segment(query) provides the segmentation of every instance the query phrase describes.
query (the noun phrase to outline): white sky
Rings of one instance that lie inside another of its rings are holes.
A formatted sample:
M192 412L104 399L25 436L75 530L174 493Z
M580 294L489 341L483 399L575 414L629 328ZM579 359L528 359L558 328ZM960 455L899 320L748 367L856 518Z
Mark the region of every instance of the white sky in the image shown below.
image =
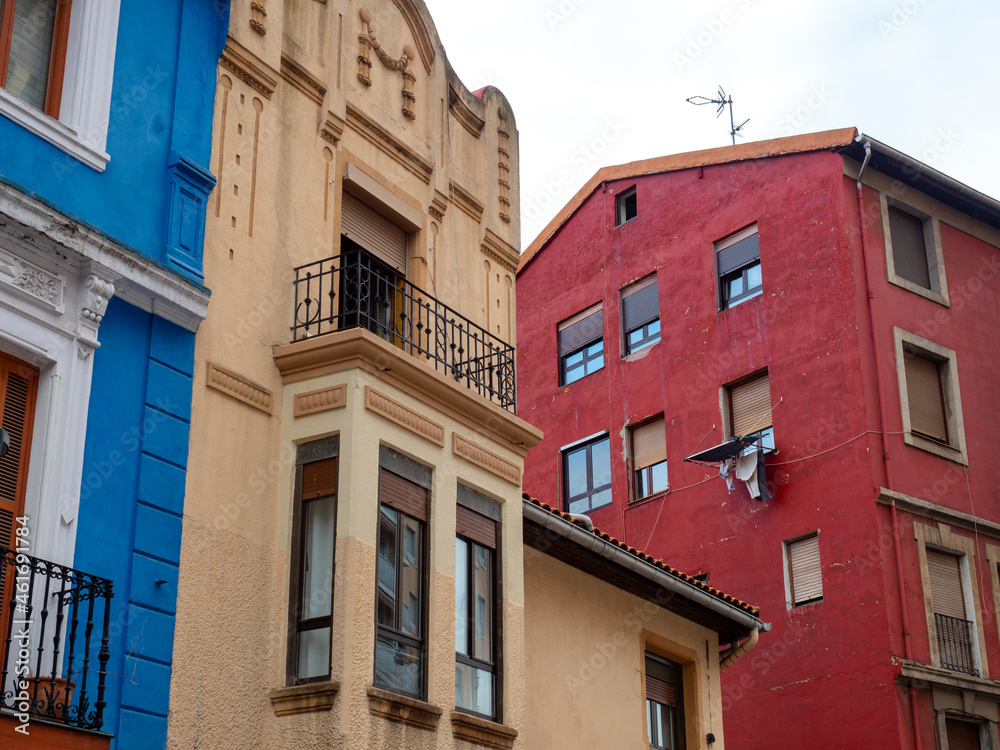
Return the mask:
M1000 119L1000 1L988 0L718 0L684 3L668 0L425 0L454 69L471 91L488 84L499 87L510 100L520 133L522 250L600 166L730 144L728 114L715 118L715 106L695 107L684 100L697 94L714 98L719 84L733 97L737 124L749 117L743 142L851 126L991 196L1000 199L1000 163L995 146Z

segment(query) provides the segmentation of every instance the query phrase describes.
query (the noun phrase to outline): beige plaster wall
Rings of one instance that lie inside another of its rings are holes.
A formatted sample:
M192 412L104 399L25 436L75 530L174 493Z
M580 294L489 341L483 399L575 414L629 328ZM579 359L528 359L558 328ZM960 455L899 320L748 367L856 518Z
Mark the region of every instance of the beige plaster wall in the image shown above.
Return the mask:
M646 746L644 671L644 651L654 651L683 665L687 748L707 748L706 735L713 732L716 738L711 750L724 748L717 634L526 546L524 554L526 659L530 667L526 672L529 746L554 750L582 748L641 748Z

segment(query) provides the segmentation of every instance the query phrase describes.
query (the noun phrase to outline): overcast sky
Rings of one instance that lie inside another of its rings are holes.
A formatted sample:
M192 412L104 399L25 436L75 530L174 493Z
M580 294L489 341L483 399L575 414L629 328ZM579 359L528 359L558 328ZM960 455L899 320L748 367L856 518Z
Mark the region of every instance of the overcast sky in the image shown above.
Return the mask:
M684 100L693 95L714 97L720 83L733 98L737 124L749 117L741 142L851 126L1000 200L1000 165L996 146L1000 115L1000 2L994 0L730 0L687 2L636 0L425 0L454 69L471 91L488 84L501 88L511 102L520 134L522 250L568 200L601 166L730 144L728 114L716 119L714 105L695 107Z

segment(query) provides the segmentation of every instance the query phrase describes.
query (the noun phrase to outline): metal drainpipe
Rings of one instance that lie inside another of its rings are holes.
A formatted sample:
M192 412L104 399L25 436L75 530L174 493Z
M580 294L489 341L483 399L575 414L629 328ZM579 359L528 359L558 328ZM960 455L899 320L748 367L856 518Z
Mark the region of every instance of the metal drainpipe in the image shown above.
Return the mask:
M720 672L724 670L741 656L756 646L759 639L759 631L755 629L750 632L750 636L743 642L729 649L722 654L720 660Z
M875 303L868 260L868 246L863 196L862 177L870 159L872 151L870 141L865 140L863 144L865 155L856 183L862 251L873 343L879 407L880 429L887 489L893 490L894 488L886 429L887 423L884 394L884 382L880 357L880 352ZM910 628L906 603L903 569L899 540L897 511L895 503L891 503L891 518L896 568L899 592L904 644L904 654L907 660L912 660ZM909 699L911 711L911 720L916 750L922 750L916 701L916 690L911 680L909 684Z

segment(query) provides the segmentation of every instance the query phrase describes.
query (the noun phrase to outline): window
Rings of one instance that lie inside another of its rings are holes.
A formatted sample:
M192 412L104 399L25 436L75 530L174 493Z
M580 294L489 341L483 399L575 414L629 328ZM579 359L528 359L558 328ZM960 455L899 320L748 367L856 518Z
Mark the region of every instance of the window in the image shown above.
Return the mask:
M977 723L946 717L945 721L948 750L979 750L982 746L980 742L980 727Z
M622 312L624 351L627 355L658 342L660 338L660 319L657 277L654 275L623 290L622 295Z
M612 499L611 488L610 438L606 435L563 451L563 468L564 506L572 513L583 513L610 504Z
M907 444L967 465L964 426L958 382L956 352L898 328L894 328L897 370L904 440Z
M664 417L660 416L631 429L632 443L632 453L635 481L634 498L638 500L669 489L666 458L665 423Z
M737 437L749 437L758 439L765 452L773 451L775 448L771 409L772 409L768 374L766 372L729 387L730 427L730 435Z
M60 109L71 5L68 0L6 0L0 10L0 84L8 91L32 106L58 120Z
M969 617L963 582L963 560L959 555L927 548L926 557L940 666L945 668L978 676L979 672L974 658L975 626Z
M560 368L560 386L568 385L604 367L603 328L603 316L601 304L599 303L558 324L558 345Z
M786 575L788 600L791 607L822 600L823 596L822 585L822 572L818 540L818 534L814 532L806 536L785 542Z
M715 247L720 311L727 309L762 293L762 281L758 233L756 224L717 243Z
M645 655L646 709L648 742L650 750L677 750L686 746L684 719L682 669L678 663L648 652Z
M939 224L937 219L912 207L904 205L882 194L881 201L888 279L891 283L947 306L949 302L945 276Z
M635 186L623 192L616 196L616 227L621 225L629 221L637 216L637 195Z
M287 663L287 682L293 684L329 679L331 658L332 610L335 554L339 438L335 436L300 446L297 456L296 498L294 507L291 576L289 657Z
M426 529L430 475L429 470L384 447L380 450L379 511L376 611L375 686L386 690L420 699L425 696L426 676L425 619L426 597Z
M459 484L456 526L456 708L460 711L473 714L491 720L499 720L499 650L500 596L497 573L498 527L501 509L497 502Z

